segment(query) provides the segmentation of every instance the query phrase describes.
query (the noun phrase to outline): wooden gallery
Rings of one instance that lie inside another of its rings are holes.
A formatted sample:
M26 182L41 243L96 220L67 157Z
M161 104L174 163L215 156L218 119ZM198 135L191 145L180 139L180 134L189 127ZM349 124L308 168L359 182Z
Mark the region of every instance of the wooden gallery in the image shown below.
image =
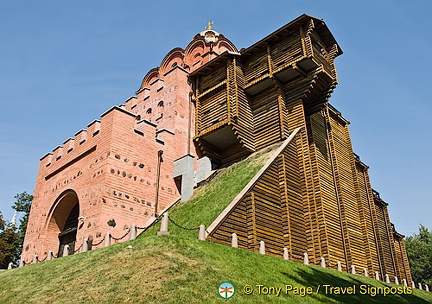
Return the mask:
M238 237L238 247L258 252L260 241L265 241L267 254L282 256L282 248L287 248L290 259L301 262L306 252L312 264L319 264L322 256L329 264L339 262L342 269L349 272L353 266L360 272L366 269L371 275L377 272L381 279L386 275L412 282L403 238L390 222L387 205L370 185L368 168L353 151L347 122L328 100L337 83L337 77L334 59L343 53L323 20L306 15L302 15L246 49L239 50L223 35L213 30L209 24L204 31L197 34L185 49L175 48L165 56L160 66L149 71L135 94L119 106L115 106L41 159L22 257L27 263L36 254L42 258L49 250L60 256L67 244L70 254L78 251L84 240L92 240L95 248L103 246L101 242L107 230L114 235L123 235L131 224L146 226L179 199L186 202L193 193L194 185L207 177L214 168L231 164L271 145L278 145L272 161L233 202L227 202L227 208L208 229L207 240L229 245L228 237L235 232Z

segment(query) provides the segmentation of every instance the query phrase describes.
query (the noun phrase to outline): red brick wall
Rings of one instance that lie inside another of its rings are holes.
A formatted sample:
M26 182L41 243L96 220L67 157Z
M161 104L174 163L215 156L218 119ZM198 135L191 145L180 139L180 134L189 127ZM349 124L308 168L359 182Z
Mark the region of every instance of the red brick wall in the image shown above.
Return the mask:
M114 107L102 115L101 120L91 123L87 130L83 130L41 159L28 226L23 248L23 257L25 261L30 262L35 252L42 260L50 249L57 255L59 244L58 234L63 228L66 220L77 199L83 219L79 221L75 248L79 247L85 238L92 238L95 244L102 239L108 230L116 238L124 235L130 225L134 223L143 227L155 212L158 157L158 151L163 150L161 166L158 213L180 198L173 177L173 162L188 153L198 155L192 140L194 133L194 105L191 99L191 86L187 75L224 51L237 51L234 45L220 34L216 43L207 44L201 34L197 34L185 50L178 47L165 56L160 67L152 70L144 77L140 89L120 107ZM108 221L115 219L116 227L109 226Z

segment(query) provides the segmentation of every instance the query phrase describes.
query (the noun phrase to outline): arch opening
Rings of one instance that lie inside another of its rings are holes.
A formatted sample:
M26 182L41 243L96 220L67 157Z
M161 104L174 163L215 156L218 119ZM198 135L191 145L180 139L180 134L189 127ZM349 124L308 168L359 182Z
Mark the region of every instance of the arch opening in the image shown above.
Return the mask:
M78 228L79 206L78 201L69 214L64 227L62 231L58 235L59 241L59 245L58 256L63 255L65 245L69 245L69 250L68 254L70 255L74 253L75 248L76 238Z
M57 256L63 256L64 246L68 245L69 249L68 254L70 255L74 253L77 234L80 210L78 197L75 191L69 190L61 194L53 205L51 215L48 222L46 234L48 249L54 251L57 249Z

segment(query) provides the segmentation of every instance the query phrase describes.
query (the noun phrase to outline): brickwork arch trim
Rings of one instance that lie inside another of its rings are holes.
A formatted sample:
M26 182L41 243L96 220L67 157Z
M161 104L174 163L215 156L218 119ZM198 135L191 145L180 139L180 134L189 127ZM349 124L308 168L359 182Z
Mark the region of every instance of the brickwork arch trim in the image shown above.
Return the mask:
M68 189L61 193L54 202L51 206L48 215L47 220L45 224L45 230L49 233L53 229L58 231L56 233L60 232L66 222L68 216L75 205L79 203L78 195L74 190Z
M162 62L159 69L160 71L160 75L163 75L171 69L172 69L174 64L179 65L177 66L183 67L184 63L184 51L183 49L178 47L179 48L175 48L168 53L162 61Z
M141 82L140 90L146 87L150 87L150 84L155 80L159 78L159 67L157 67L150 70L143 79L142 84Z

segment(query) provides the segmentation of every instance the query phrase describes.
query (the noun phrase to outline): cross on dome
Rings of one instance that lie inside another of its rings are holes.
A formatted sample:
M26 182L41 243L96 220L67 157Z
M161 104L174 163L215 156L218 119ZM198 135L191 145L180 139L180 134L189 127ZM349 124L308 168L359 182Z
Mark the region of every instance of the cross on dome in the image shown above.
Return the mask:
M204 28L207 30L212 30L212 26L214 23L214 21L208 21L208 23L206 27Z

